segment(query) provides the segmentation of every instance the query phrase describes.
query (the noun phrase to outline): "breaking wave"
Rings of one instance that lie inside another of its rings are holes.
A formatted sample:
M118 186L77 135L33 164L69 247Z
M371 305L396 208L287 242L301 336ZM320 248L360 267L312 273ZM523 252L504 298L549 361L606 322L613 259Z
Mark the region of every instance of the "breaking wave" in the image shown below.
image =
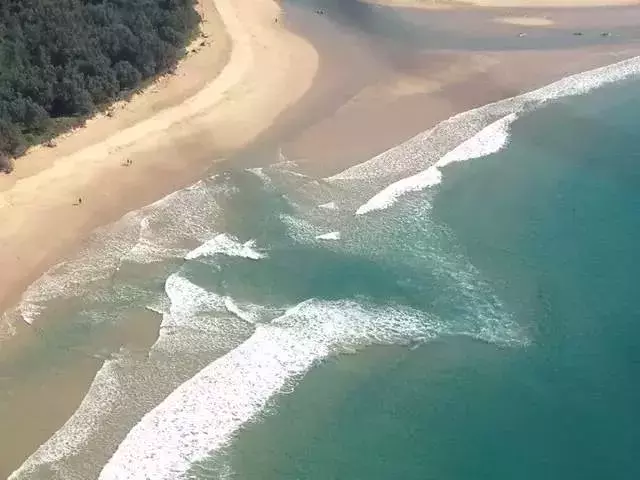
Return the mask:
M213 239L209 240L199 247L188 253L185 257L187 260L191 260L207 256L213 256L218 254L222 255L240 257L246 258L254 260L258 260L268 257L265 253L258 251L254 240L250 240L246 242L242 243L228 234L218 234Z
M509 138L509 127L516 120L517 115L513 113L487 126L471 138L462 143L446 154L432 166L422 172L398 181L385 188L356 210L356 216L376 210L382 210L387 208L397 201L399 197L407 193L424 189L439 184L442 179L441 168L452 163L483 157L498 152L507 145Z
M448 333L438 319L408 308L367 306L351 301L323 301L311 299L297 305L269 324L257 326L255 332L247 341L214 362L178 388L164 401L145 416L130 432L100 474L100 480L131 480L152 478L156 480L173 480L186 472L192 463L227 445L239 428L262 411L271 397L311 368L314 364L332 354L374 344L396 344L429 339L439 334ZM498 333L507 339L511 334L507 331Z
M614 64L569 76L536 90L461 113L451 117L432 128L415 136L407 141L384 152L363 163L351 167L326 179L330 183L362 189L353 182L368 181L369 188L378 191L395 182L424 171L441 159L449 152L453 151L493 123L511 115L516 115L536 109L549 102L565 97L585 94L597 88L627 79L640 73L640 57L635 57ZM431 171L432 178L425 171L424 178L412 180L428 184L439 180L438 172ZM384 202L379 198L380 205L384 206Z
M102 420L108 416L110 412L119 401L120 385L118 378L118 366L124 359L122 355L106 361L96 375L87 393L75 413L49 440L42 445L10 476L9 480L27 479L32 477L34 473L40 469L42 465L53 464L59 460L79 453L93 432L101 427Z
M319 240L340 240L342 234L338 231L334 231L316 236L315 238Z

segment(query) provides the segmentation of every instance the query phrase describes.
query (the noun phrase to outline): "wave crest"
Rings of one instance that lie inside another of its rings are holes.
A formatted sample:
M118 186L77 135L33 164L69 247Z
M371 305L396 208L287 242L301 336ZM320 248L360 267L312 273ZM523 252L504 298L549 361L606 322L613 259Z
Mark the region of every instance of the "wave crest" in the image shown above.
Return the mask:
M391 206L403 195L410 192L422 190L439 184L442 180L441 168L452 163L483 157L498 152L508 144L510 126L517 118L517 114L513 113L496 121L483 129L471 138L465 141L446 154L432 166L417 174L402 179L388 186L374 196L356 210L356 215L361 215L372 211L385 209Z
M188 253L185 257L188 261L202 257L218 255L222 255L247 258L247 259L258 260L266 258L268 256L257 249L255 240L250 240L246 242L242 243L230 235L224 234L218 234L213 238L197 248Z

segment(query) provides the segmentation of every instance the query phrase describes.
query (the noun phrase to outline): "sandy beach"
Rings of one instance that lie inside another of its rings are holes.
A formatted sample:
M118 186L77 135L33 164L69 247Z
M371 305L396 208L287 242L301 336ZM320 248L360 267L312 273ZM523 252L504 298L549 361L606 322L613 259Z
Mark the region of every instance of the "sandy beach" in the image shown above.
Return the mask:
M18 161L13 175L0 177L0 246L0 308L6 308L16 301L20 292L96 227L116 219L127 211L138 208L196 180L214 162L247 145L278 120L272 139L287 129L300 135L288 144L308 143L311 130L342 129L334 114L318 120L306 133L299 130L300 112L313 110L313 98L325 103L324 89L353 82L337 71L345 54L337 51L324 60L327 82L318 81L311 102L302 102L293 113L280 116L310 89L318 66L318 56L311 44L288 31L284 22L273 21L282 13L277 3L266 0L257 3L202 0L199 5L203 35L194 42L175 75L164 77L129 102L115 105L113 118L102 115L88 121L86 127L61 137L54 148L36 147ZM445 49L431 52L418 72L403 73L387 68L369 69L380 77L359 86L349 85L351 101L339 106L341 115L356 110L359 115L372 108L392 102L396 107L417 95L432 104L431 115L420 119L419 129L459 111L533 87L567 74L607 63L632 54L631 48L612 49L589 47L575 56L573 49L538 52L529 48L525 56L512 52L463 53ZM509 2L497 0L472 2L493 7L527 6L524 16L519 9L497 9L498 15L489 14L484 29L503 23L499 36L517 36L518 28L547 26L575 28L570 19L581 10L586 21L605 25L635 21L623 12L601 15L589 9L564 10L552 19L542 10L530 11L535 6L601 5L603 1L558 0L554 2ZM380 130L381 136L361 153L370 153L416 131L402 122ZM463 5L456 2L424 2L413 0L375 0L380 4L407 7ZM472 101L448 101L449 92L473 81ZM507 84L498 94L482 95L487 86L478 81L480 75L496 76L497 82ZM538 63L526 76L515 75L511 65L531 65L532 60ZM610 0L607 4L639 3L626 0ZM326 145L336 151L344 142ZM47 247L42 249L42 234L47 236ZM340 157L353 155L349 147ZM132 167L121 166L129 159ZM74 205L80 197L83 206Z
M321 15L307 5L276 3L270 0L200 0L204 36L197 39L174 75L165 77L126 104L116 105L114 117L98 116L83 128L58 140L56 148L36 148L18 161L15 174L0 178L0 312L14 304L26 287L64 256L77 250L92 230L198 180L220 160L257 162L255 152L279 152L298 163L303 170L324 176L363 161L460 112L537 88L570 74L605 65L640 54L637 35L638 11L630 7L572 9L551 7L604 4L598 1L475 2L495 9L443 1L375 0L380 4L406 7L429 6L424 12L397 8L401 26L429 33L424 37L386 31L370 13L385 9L359 2L349 2L351 16L343 22L339 12ZM35 374L17 389L4 412L15 411L28 404L37 409L41 394L51 395L50 409L39 410L38 418L25 427L14 414L11 425L24 431L0 462L0 477L11 472L67 419L79 403L102 360L86 359L65 366L65 381ZM20 323L21 333L2 346L0 361L26 350L20 347L39 341L30 328ZM113 344L153 343L158 328L126 332L113 339ZM337 9L348 2L339 0L328 5ZM600 37L604 28L613 32L612 38ZM586 30L584 37L572 35L577 28ZM639 3L615 1L606 4Z
M219 0L203 0L200 4L205 38L197 40L204 43L181 64L174 76L164 78L130 103L118 108L114 118L102 117L89 121L86 128L60 139L55 149L37 148L19 160L14 175L0 178L0 222L3 226L0 236L0 306L5 307L31 282L95 227L113 220L128 210L135 209L194 181L211 165L214 156L220 156L247 143L270 124L279 113L297 100L310 86L316 69L317 57L312 47L273 21L281 13L277 3L267 0L256 2ZM134 162L130 168L121 167L127 158ZM48 238L46 248L42 248L43 234ZM82 206L73 206L82 197Z

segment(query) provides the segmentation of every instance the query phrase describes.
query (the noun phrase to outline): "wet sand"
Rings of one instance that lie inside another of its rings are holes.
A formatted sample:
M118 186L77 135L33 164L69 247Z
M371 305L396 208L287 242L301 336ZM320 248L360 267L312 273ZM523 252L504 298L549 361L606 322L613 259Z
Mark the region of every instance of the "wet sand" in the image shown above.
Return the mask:
M632 25L640 24L640 9L629 7L551 10L545 9L521 9L522 14L538 18L552 18L555 25L548 27L497 24L494 18L509 16L514 9L495 9L461 8L433 11L417 11L413 9L392 9L364 3L330 2L314 2L309 0L307 5L291 2L287 9L292 31L309 39L320 54L321 66L312 89L292 108L286 111L271 128L239 157L250 165L263 162L265 157L274 159L277 151L298 163L308 173L325 176L366 160L457 113L529 91L571 74L605 65L640 54L640 33ZM324 16L310 13L321 4L325 6ZM600 36L604 29L612 32L611 38ZM577 27L581 27L582 35L573 35Z
M222 145L201 122L189 137L172 137L153 153L187 161L181 168L163 161L155 165L148 159L144 170L123 180L120 167L111 170L110 181L122 183L116 193L105 195L100 206L86 205L90 218L70 218L66 232L22 273L4 277L0 302L11 303L19 291L64 253L78 245L95 226L114 220L127 211L154 200L201 177L216 157L229 156L228 163L239 166L269 163L280 152L312 174L327 175L364 160L399 143L458 112L528 91L565 76L640 54L640 35L631 28L639 10L631 8L564 10L552 14L546 9L527 9L521 15L553 18L553 25L545 28L495 23L496 17L513 15L513 9L486 11L474 8L408 13L344 0L317 2L284 3L285 13L277 28L287 27L297 38L304 38L319 56L319 68L311 85L293 106L284 101L270 118L270 127L263 131L257 128L250 144ZM42 351L42 336L32 328L19 324L19 334L0 350L0 380L4 390L0 400L0 424L21 430L18 441L3 438L0 460L0 479L12 471L60 426L77 407L102 360L86 354L99 347L84 344L67 348L57 364L28 359ZM125 343L142 348L156 334L157 322L138 322L130 332L105 332L105 344L113 350ZM30 226L21 238L30 237L29 249L43 246ZM0 256L2 272L22 267ZM229 122L240 122L250 111L241 109L235 117L227 110ZM20 372L10 368L18 359L29 367ZM581 37L572 35L578 25L586 31ZM600 37L601 29L612 30L612 37ZM25 409L38 411L31 420L24 413ZM314 13L320 4L326 10L322 16Z

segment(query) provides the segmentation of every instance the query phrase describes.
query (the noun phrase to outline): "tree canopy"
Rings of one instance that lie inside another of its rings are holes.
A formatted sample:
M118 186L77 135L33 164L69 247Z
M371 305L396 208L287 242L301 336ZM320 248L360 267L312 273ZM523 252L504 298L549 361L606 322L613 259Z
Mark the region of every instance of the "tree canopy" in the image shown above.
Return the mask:
M168 71L174 67L201 19L194 8L194 0L1 0L0 5L0 154L20 155L28 145L46 139L75 120L79 120L136 88L145 80Z

